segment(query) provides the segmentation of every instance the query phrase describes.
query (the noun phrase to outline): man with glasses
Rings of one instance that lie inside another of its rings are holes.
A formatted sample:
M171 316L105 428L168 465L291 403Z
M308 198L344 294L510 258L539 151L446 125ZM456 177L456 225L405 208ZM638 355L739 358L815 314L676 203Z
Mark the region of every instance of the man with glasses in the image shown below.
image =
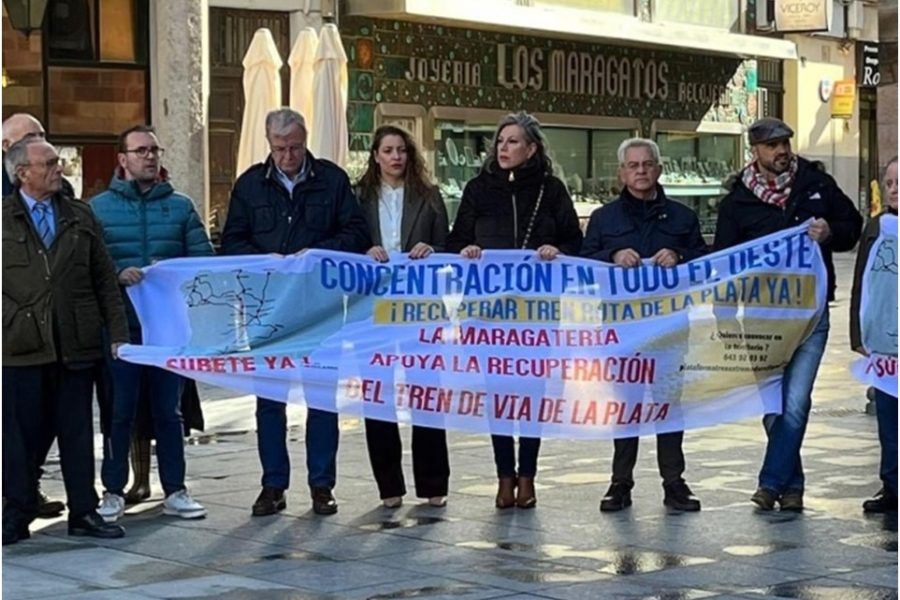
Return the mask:
M40 137L30 136L12 145L4 157L14 192L2 200L3 255L3 380L3 544L12 544L30 537L28 525L38 512L37 488L39 459L48 425L58 443L69 510L68 529L70 535L116 538L124 536L123 528L105 523L96 511L98 499L94 486L92 407L93 365L103 357L105 343L110 343L113 356L128 338L126 320L116 282L116 272L102 240L100 227L87 206L61 193L62 170L56 149ZM104 342L103 329L108 331L108 342Z
M27 113L15 113L6 119L2 125L2 147L4 156L11 146L22 139L35 137L41 139L45 138L45 131L39 120ZM43 473L42 467L53 443L54 437L50 428L45 428L42 445L38 451L38 499L39 505L37 518L54 518L62 513L65 507L63 502L56 500L51 500L42 490L40 486L40 479ZM2 192L4 198L13 192L13 185L9 174L4 163ZM70 183L63 177L61 183L61 192L69 197L74 197L74 192Z
M667 269L706 254L706 245L701 234L697 215L686 205L668 199L658 181L661 174L660 153L656 143L649 139L633 138L624 141L618 148L619 176L624 186L619 198L593 212L586 230L581 255L628 269L640 267L645 259ZM698 511L702 507L684 480L685 461L682 447L683 430L657 434L657 460L664 491L664 504L674 511ZM678 367L687 348L687 322L680 327L674 327L655 345L668 350L665 356L660 356L660 374L650 391L655 401L679 404L683 378ZM619 511L631 505L631 490L634 486L633 473L637 458L639 438L615 438L611 485L599 504L602 512Z
M306 150L307 130L303 117L291 109L283 108L268 113L266 120L266 135L271 151L265 162L252 166L237 179L232 192L229 210L222 237L221 252L232 255L270 253L283 254L299 253L309 247L363 253L371 247L366 222L351 188L347 174L334 163L316 158ZM289 486L290 466L286 442L287 424L285 403L258 397L256 411L259 453L263 469L262 490L252 508L253 516L273 515L286 507L284 492ZM337 513L337 504L332 492L336 477L336 458L338 443L338 421L336 413L309 408L307 415L306 440L308 476L314 512L323 515Z
M175 191L161 165L163 151L152 127L141 125L126 130L119 137L118 167L108 189L91 200L90 205L101 225L104 239L115 263L126 309L131 343L141 343L142 335L140 323L126 292L127 287L139 284L144 276L141 269L158 260L188 256L210 256L214 253L208 237L190 198ZM134 364L113 358L110 363L112 382L113 410L109 436L105 441L104 456L101 477L106 490L98 512L108 522L116 522L125 512L124 488L128 480L128 457L138 405L143 393L150 404L157 451L160 478L165 496L163 514L188 519L203 518L207 511L189 495L185 487L184 431L180 403L183 381L179 375L159 368Z

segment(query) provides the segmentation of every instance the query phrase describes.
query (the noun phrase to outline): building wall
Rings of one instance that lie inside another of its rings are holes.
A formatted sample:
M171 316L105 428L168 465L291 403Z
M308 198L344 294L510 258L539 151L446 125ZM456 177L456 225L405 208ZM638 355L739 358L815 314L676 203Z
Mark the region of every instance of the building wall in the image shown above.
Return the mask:
M887 161L898 154L898 104L897 83L895 82L878 88L878 138L880 167L884 167Z
M42 120L44 116L42 66L42 36L40 31L35 31L28 37L12 28L4 7L2 19L3 90L2 110L4 119L11 114L19 112L27 112Z
M209 90L208 63L208 8L205 0L192 2L156 2L151 10L151 121L156 127L161 143L167 150L164 163L175 188L192 198L202 219L208 214L209 182L207 167L207 122ZM192 50L185 53L185 46Z
M877 91L878 97L878 129L879 163L882 168L892 157L897 155L898 143L897 46L898 9L896 0L882 0L878 7L879 17L880 65L881 81Z
M852 47L848 50L842 50L840 42L836 40L795 34L786 37L797 44L799 61L785 61L785 84L784 117L795 131L794 150L805 158L822 161L844 191L856 202L858 193L859 163L859 113L857 104L852 119L832 119L830 102L823 101L820 97L820 84L824 79L833 82L843 79L853 79L855 72L855 54Z

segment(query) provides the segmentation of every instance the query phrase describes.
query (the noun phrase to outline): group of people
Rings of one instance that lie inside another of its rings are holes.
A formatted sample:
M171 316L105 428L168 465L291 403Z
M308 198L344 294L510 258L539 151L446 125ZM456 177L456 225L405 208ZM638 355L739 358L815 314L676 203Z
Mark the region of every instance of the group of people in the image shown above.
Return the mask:
M57 151L43 138L43 129L7 143L7 126L4 122L4 166L13 187L3 202L3 351L3 544L29 538L29 525L46 502L39 489L40 470L53 439L57 439L69 508L69 534L119 538L125 532L116 522L125 511L129 451L139 404L150 405L166 514L184 518L202 518L207 511L186 491L181 398L184 379L165 370L131 364L116 358L120 344L141 342L141 326L124 290L142 281L142 268L166 258L213 255L212 245L190 199L174 190L161 163L163 151L152 127L136 126L120 135L118 164L108 190L86 203L76 201L62 176ZM437 252L451 252L476 261L486 249L528 249L545 261L562 255L581 256L631 269L645 260L669 268L707 253L696 213L668 197L659 182L662 167L658 146L650 139L632 138L617 149L622 194L593 213L584 233L564 183L555 177L539 122L527 113L510 114L500 121L480 173L467 184L452 230L439 189L429 180L423 156L409 132L389 124L375 131L365 173L354 186L340 167L314 156L306 149L307 127L301 114L284 107L267 114L265 128L271 152L264 162L247 169L235 182L219 251L223 255L294 254L313 247L363 254L383 263L398 251L418 260ZM821 245L829 276L829 301L835 296L832 252L852 250L860 236L863 218L821 165L792 154L790 128L780 120L765 117L748 128L754 160L736 176L719 210L714 249L726 248L812 219L808 235ZM814 331L797 350L784 373L783 413L764 418L769 444L752 501L762 510L802 511L804 483L800 449L810 410L812 388L829 332L827 307ZM284 511L290 479L285 403L258 397L256 415L262 488L251 509L255 517ZM335 497L338 414L309 408L305 436L308 486L314 513L327 516L339 510ZM540 438L492 435L498 485L496 508L533 508ZM450 471L446 431L414 425L411 432L415 494L437 508L446 505ZM400 506L407 491L401 462L402 448L398 424L366 419L368 451L380 499L388 509ZM701 506L684 479L683 431L657 435L658 459L667 507L694 512ZM873 511L897 510L896 397L878 399L884 489L864 507ZM105 490L101 500L95 492L91 410L93 370L102 361L110 375L112 415L105 439L101 478ZM611 485L599 504L602 511L618 511L630 505L638 438L615 440ZM887 169L888 206L897 213L896 158Z

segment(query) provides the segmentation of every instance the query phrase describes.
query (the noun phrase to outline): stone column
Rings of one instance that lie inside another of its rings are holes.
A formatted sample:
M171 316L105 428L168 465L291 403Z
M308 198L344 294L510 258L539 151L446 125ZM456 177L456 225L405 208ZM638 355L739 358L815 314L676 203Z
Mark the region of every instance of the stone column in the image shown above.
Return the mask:
M202 220L206 223L209 207L208 131L209 66L209 0L186 2L179 0L158 0L151 3L150 25L151 101L152 122L166 151L163 163L168 170L175 189L190 196L194 201Z

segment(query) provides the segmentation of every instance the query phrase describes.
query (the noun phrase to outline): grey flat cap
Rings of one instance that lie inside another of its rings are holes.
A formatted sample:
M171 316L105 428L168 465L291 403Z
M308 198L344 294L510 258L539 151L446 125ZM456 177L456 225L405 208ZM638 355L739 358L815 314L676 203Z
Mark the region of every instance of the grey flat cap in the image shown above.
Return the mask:
M785 123L779 119L772 117L766 117L756 121L749 127L748 131L749 143L752 145L783 139L791 138L794 134L793 130Z

